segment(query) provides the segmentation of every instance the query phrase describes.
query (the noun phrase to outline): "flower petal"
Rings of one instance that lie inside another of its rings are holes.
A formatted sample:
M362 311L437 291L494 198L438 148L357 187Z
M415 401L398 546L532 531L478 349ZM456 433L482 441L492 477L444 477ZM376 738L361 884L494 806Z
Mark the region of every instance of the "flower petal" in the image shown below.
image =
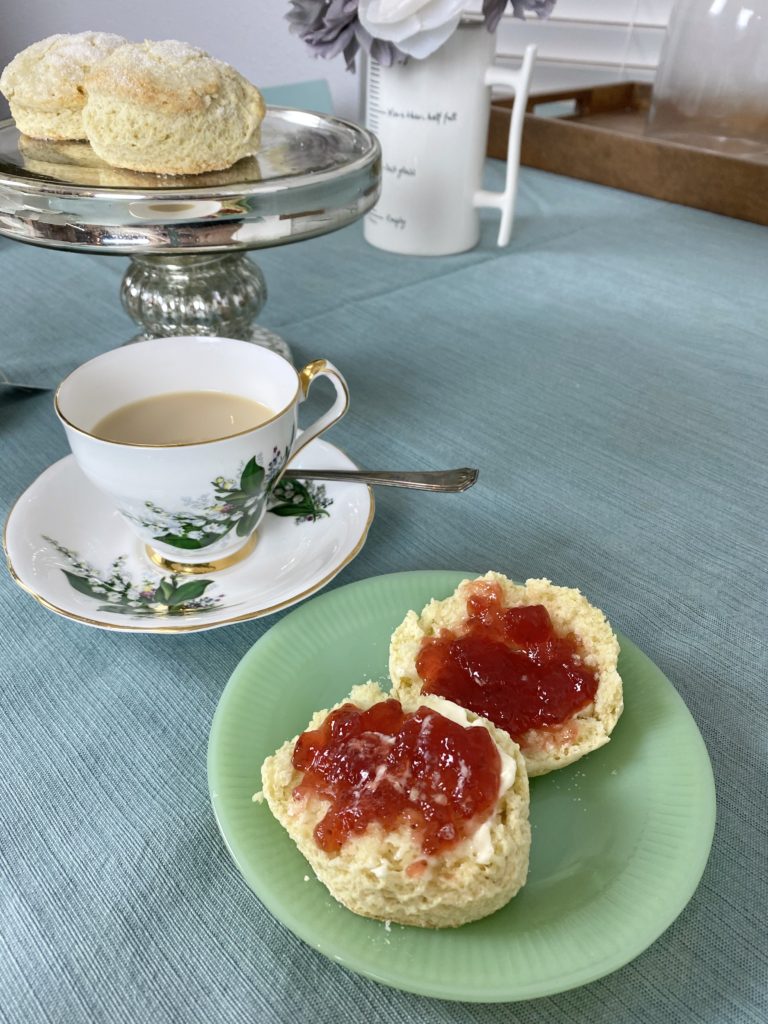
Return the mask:
M441 34L441 43L437 43L429 52L433 52L456 29L464 6L464 0L424 0L413 13L405 14L398 20L384 19L379 20L376 15L381 7L381 0L360 0L358 15L361 24L374 38L394 42L405 52L409 52L399 44L417 34L432 29L443 30L446 24L450 24L450 31Z
M380 24L399 23L406 19L419 14L422 9L430 4L432 0L370 0L366 5L368 18Z
M460 13L450 22L439 28L435 28L414 34L406 39L402 39L397 42L398 48L407 55L420 60L429 56L442 46L451 36L458 26L461 17Z

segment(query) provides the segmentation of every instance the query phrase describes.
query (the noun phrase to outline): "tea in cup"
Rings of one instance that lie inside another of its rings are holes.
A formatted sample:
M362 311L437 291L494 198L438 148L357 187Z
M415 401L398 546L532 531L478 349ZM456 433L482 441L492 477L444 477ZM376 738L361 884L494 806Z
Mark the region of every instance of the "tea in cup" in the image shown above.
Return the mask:
M143 542L154 564L178 572L211 572L236 563L252 550L271 490L294 454L345 414L349 404L348 387L338 369L322 358L297 371L277 353L241 340L198 336L157 339L110 351L87 362L70 374L57 389L55 407L78 465L89 480L107 495ZM297 411L317 376L329 377L337 392L332 407L297 437Z

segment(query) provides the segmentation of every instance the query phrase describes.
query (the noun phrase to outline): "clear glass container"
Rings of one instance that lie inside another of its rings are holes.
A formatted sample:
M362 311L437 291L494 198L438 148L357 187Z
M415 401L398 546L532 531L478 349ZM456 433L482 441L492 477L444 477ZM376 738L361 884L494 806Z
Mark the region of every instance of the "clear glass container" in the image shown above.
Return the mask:
M677 0L672 12L655 82L647 130L649 134L688 145L768 162L768 0Z

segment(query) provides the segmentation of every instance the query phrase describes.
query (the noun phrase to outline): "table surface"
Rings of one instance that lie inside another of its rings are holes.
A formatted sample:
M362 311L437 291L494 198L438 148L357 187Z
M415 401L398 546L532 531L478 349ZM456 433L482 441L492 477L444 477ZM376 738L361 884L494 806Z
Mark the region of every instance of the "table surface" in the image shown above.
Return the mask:
M357 462L379 468L480 466L480 482L467 494L446 496L382 490L367 546L331 586L387 572L420 568L497 568L518 579L540 575L581 589L664 670L690 707L709 748L718 787L719 819L710 863L690 905L654 945L624 969L582 989L515 1006L463 1005L410 996L345 972L284 931L245 886L223 847L208 800L205 753L209 727L221 691L240 657L280 616L179 638L90 631L47 612L0 573L0 947L0 1020L11 1022L337 1022L520 1022L526 1024L766 1021L765 935L766 649L766 230L760 227L526 169L521 178L518 221L510 248L496 250L492 215L477 250L452 258L418 259L393 256L365 246L359 224L332 236L261 253L271 295L261 321L286 336L299 364L322 354L337 363L350 381L353 408L331 435ZM6 373L55 380L72 366L127 339L134 331L116 298L125 260L49 252L0 240L1 364ZM0 399L2 513L39 472L68 451L47 396ZM501 165L489 165L490 183L500 185Z

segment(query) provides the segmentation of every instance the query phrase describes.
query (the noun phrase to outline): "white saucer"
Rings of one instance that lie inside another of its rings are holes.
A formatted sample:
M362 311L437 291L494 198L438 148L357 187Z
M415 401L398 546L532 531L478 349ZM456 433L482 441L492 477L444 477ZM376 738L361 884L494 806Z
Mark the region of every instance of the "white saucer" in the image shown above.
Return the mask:
M4 544L9 569L15 581L45 607L65 617L99 628L135 632L176 633L206 630L267 615L291 605L320 590L350 562L362 548L375 511L370 488L354 483L308 484L302 505L297 492L291 496L300 512L315 509L315 516L295 515L286 499L263 519L253 553L232 568L200 576L172 576L149 562L142 544L107 499L84 477L71 455L48 467L16 502L5 525ZM354 469L355 465L339 448L316 438L293 460L292 467Z

